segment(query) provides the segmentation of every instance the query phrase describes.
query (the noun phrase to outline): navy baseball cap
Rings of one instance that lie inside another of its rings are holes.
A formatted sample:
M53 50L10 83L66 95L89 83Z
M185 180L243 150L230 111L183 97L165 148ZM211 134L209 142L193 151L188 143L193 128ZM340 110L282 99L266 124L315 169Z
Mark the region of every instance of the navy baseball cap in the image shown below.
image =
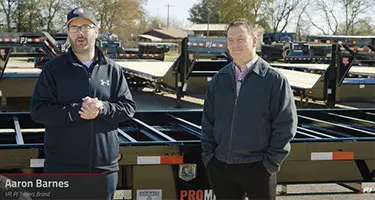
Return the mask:
M71 11L68 13L67 17L67 21L66 25L68 26L71 21L78 18L85 18L89 20L96 26L98 26L98 23L96 19L94 14L89 10L85 8L78 7L76 8L75 8Z

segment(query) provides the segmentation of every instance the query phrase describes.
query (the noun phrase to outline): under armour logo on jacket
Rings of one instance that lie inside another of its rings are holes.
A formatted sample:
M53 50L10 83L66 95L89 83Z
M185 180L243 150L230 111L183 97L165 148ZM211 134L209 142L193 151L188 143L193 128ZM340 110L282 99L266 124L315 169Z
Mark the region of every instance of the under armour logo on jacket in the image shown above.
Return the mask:
M100 80L102 86L107 85L105 86L110 86L110 84L109 80L103 81L105 80Z

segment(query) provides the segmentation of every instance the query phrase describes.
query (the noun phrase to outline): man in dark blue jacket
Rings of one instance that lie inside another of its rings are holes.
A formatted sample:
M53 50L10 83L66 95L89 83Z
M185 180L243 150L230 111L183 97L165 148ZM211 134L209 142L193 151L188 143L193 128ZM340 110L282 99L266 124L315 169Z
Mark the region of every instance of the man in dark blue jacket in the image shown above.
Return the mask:
M223 68L212 78L205 98L202 122L202 157L212 184L213 189L217 199L242 199L246 192L249 199L275 199L276 193L276 175L282 162L287 156L290 150L290 142L296 133L297 117L293 94L286 78L256 54L257 32L247 20L239 19L229 24L227 31L227 48L234 61Z
M84 8L76 8L67 14L67 24L68 36L71 46L67 53L53 59L45 64L35 88L31 103L31 115L34 120L45 125L45 140L44 144L45 156L44 171L52 173L106 173L109 181L108 187L109 195L108 199L112 199L117 185L117 172L119 168L117 159L119 151L118 123L131 119L135 112L135 104L122 71L116 63L104 56L100 49L95 46L95 41L98 35L98 24L92 12Z

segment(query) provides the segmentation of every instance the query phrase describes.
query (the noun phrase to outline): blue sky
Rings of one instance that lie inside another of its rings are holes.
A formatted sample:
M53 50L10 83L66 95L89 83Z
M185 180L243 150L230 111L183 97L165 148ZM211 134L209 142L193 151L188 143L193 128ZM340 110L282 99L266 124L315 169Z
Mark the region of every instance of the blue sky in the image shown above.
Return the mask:
M148 1L145 7L148 12L149 17L150 16L157 16L164 20L168 19L167 18L167 6L165 6L169 3L173 7L170 7L170 18L176 19L179 23L186 25L190 24L190 23L187 19L189 16L189 10L193 5L194 4L200 2L199 0L148 0Z

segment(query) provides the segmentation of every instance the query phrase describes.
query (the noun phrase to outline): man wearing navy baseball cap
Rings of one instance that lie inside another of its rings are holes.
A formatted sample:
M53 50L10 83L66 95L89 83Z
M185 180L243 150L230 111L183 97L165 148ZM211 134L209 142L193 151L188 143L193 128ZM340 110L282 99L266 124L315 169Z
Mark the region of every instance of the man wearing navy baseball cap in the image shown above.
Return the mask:
M74 52L78 58L80 60L84 62L90 61L94 57L95 51L95 41L98 36L99 31L98 27L98 23L93 13L89 10L85 8L76 8L68 13L67 18L67 23L66 23L68 31L69 41Z
M120 66L104 55L102 51L95 46L95 41L98 36L99 24L92 12L84 8L76 8L67 14L67 28L68 36L71 46L67 53L53 59L44 65L35 88L31 102L31 115L34 121L44 124L45 128L45 139L44 144L45 156L44 171L50 173L102 173L107 175L108 185L107 199L112 199L117 185L119 168L117 159L119 152L118 123L132 119L135 112L135 105L126 80Z
M69 25L70 22L75 19L80 18L85 18L89 20L96 26L98 26L98 23L96 19L94 14L89 10L85 8L76 8L74 9L68 13L67 18L67 24L65 25Z

